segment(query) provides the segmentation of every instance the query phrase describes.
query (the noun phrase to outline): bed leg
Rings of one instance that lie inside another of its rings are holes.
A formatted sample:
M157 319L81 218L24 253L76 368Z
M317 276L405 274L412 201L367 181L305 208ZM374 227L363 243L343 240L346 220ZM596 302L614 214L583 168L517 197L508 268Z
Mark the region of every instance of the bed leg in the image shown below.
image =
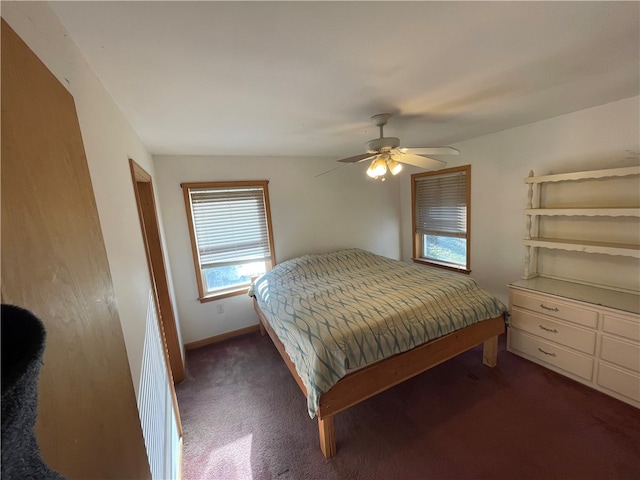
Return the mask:
M262 322L260 321L259 322L260 333L262 337L266 336L267 333L265 328Z
M336 444L334 432L334 428L333 415L328 415L322 418L318 417L319 437L321 450L326 459L332 457L336 454Z
M484 342L483 347L483 363L490 367L495 367L497 364L498 342L498 336L496 336Z

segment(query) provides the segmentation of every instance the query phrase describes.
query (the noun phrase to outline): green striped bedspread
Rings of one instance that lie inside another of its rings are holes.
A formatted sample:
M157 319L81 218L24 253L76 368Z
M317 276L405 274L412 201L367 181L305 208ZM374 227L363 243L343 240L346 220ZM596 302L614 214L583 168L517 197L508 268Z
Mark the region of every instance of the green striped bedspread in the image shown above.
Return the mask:
M307 390L308 412L313 419L319 406L320 396L350 372L412 348L477 322L502 315L507 310L504 304L479 287L475 280L458 273L393 260L359 249L349 249L327 254L302 256L281 263L255 281L248 294L255 297L260 308L282 342Z

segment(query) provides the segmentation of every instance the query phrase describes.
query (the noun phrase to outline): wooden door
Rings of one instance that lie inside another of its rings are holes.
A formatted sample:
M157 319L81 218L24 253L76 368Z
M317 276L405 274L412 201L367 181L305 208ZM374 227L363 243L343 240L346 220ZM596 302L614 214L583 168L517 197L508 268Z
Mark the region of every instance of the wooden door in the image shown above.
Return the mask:
M39 403L36 436L46 463L70 479L149 478L150 473L126 351L74 101L70 94L3 20L2 25L1 129L2 139L1 217L2 277L2 301L29 309L44 322L47 332L47 340L39 386Z

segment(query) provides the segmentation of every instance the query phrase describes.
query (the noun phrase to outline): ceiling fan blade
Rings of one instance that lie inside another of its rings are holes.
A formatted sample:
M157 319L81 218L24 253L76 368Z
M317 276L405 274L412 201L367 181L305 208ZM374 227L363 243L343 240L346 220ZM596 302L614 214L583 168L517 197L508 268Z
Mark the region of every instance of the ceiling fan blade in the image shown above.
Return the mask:
M314 175L314 178L316 178L332 172L348 165L345 164L341 164L343 165L339 165L331 169L320 173L316 175Z
M364 154L358 155L338 160L338 162L347 163L356 163L369 159L371 159L377 156L377 154L366 153Z
M416 155L409 153L399 152L392 154L392 158L398 162L403 163L421 168L427 170L437 170L444 167L446 164L446 162L427 157Z
M398 149L403 153L406 153L418 155L459 155L459 150L451 147L423 147L425 148L418 147L414 148L408 147Z

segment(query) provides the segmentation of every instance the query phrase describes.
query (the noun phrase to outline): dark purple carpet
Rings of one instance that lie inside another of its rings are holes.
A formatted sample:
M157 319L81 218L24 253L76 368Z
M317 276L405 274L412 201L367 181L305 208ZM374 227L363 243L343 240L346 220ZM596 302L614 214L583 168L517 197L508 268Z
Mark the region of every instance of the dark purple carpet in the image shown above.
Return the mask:
M308 418L306 401L269 338L255 333L187 352L187 379L176 388L184 431L183 479L365 479L369 480L418 479L640 479L640 410L561 376L505 351L502 341L496 369L483 366L479 347L335 416L338 456L325 460L318 446L317 420Z

